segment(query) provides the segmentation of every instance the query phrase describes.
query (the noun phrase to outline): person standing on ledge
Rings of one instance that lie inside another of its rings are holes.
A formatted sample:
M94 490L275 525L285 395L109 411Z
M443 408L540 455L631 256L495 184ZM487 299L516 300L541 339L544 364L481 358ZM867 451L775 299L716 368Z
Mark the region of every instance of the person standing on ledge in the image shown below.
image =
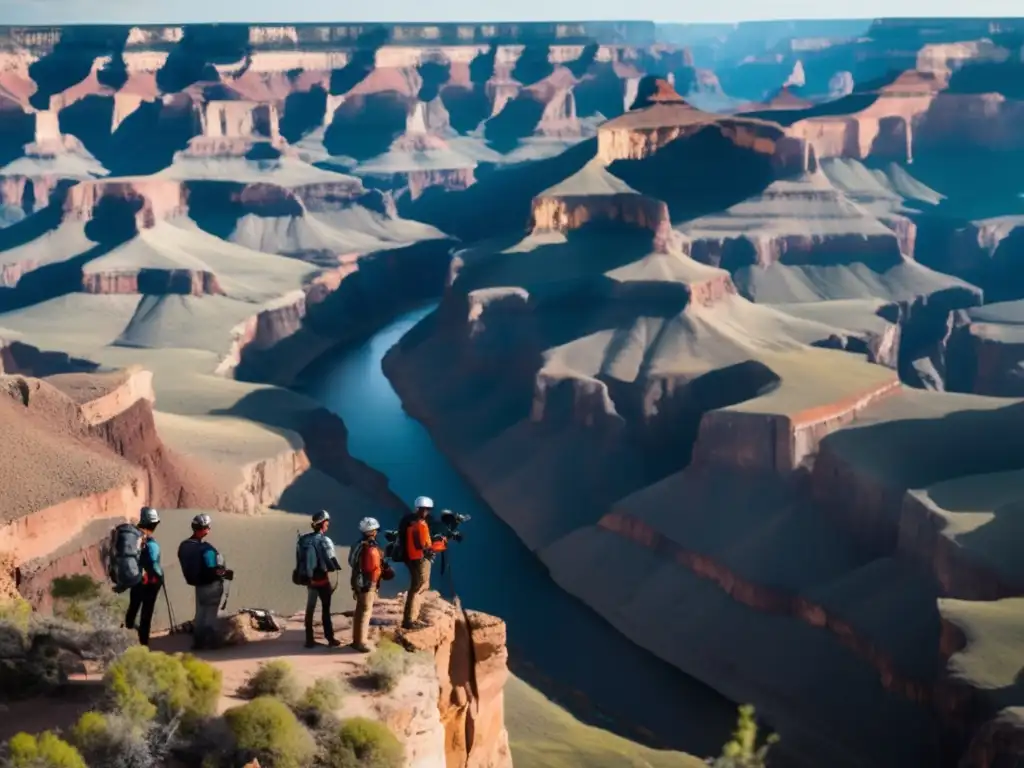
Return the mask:
M206 540L213 522L208 514L198 514L191 520L192 536L180 543L178 550L178 557L185 580L195 591L195 614L193 622L193 650L213 648L216 644L216 624L220 602L224 594L224 581L233 579L233 572L225 568L224 557Z
M353 641L349 647L364 654L370 650L367 644L374 603L378 592L380 581L393 578L395 572L383 562L383 554L376 540L380 526L376 518L368 517L360 521L359 528L363 538L352 548L349 557L349 563L352 569L351 585L356 602L356 606L353 619Z
M316 646L313 628L313 620L318 600L321 606L321 614L324 634L329 646L338 647L342 643L335 638L331 613L331 602L333 593L328 574L341 570L341 566L337 559L333 541L326 535L330 522L330 514L323 509L312 517L312 533L301 537L298 544L298 556L299 564L309 575L305 616L305 630L306 638L305 647L312 648Z
M410 583L404 607L402 629L422 629L425 625L419 619L423 597L430 585L431 563L436 553L446 550L446 539L442 535L433 540L427 518L435 503L429 497L421 496L414 501L414 513L405 517L400 525L399 535L403 540L404 548L403 557L410 574Z
M137 527L142 533L142 545L139 552L139 565L141 569L141 582L130 588L129 604L125 618L125 628L136 629L136 618L138 618L137 630L139 643L145 646L149 645L152 618L164 577L161 562L161 553L159 545L154 537L155 531L160 522L158 511L150 507L143 507L140 512L140 520Z

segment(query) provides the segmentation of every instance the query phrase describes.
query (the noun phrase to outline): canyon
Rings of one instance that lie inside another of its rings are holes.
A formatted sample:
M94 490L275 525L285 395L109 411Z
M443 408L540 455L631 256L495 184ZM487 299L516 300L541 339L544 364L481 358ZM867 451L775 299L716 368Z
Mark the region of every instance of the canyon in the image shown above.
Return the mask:
M1021 271L1024 51L1021 20L884 20L709 28L643 23L13 27L0 29L0 414L15 443L2 473L0 548L21 593L45 610L53 577L101 569L99 544L112 524L153 503L183 526L187 509L215 510L224 529L259 541L256 555L285 568L269 542L291 535L295 513L336 505L345 520L406 509L384 474L351 455L346 423L315 400L288 389L332 349L361 342L419 303L440 301L384 358L384 370L408 413L424 424L450 463L564 588L644 650L736 702L751 702L781 738L792 765L994 767L1020 754L1019 611L1024 579L1014 555L1021 484ZM415 641L436 658L447 765L506 765L517 737L503 732L504 624L484 617L472 632L478 663L495 667L476 711L457 690L467 672L441 649L462 644L450 605L432 606L447 630ZM283 612L295 597L258 593Z

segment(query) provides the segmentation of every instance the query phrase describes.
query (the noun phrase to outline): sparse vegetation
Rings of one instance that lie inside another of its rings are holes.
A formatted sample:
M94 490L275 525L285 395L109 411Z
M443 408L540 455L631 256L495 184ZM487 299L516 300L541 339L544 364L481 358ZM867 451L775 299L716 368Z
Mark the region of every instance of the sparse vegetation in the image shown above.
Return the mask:
M293 668L286 660L276 659L261 664L258 668L239 689L238 694L244 698L253 699L262 696L272 696L290 704L296 702L300 693L300 686Z
M305 768L311 764L316 755L316 744L311 734L284 702L269 696L261 696L241 706L229 709L223 715L235 742L237 758L241 760L257 759L263 764L277 768Z
M150 768L159 764L166 757L177 730L177 724L142 723L136 722L118 713L86 712L78 721L71 733L71 741L86 759L90 766L102 766L106 768Z
M370 686L376 690L387 693L395 689L408 668L409 660L409 654L401 646L390 640L382 639L379 645L368 657L366 663L366 679Z
M324 768L400 768L404 763L404 750L401 743L385 724L362 717L356 717L343 720L335 731L328 736L320 761Z
M190 726L214 713L221 686L221 672L213 666L188 655L172 655L151 651L143 646L136 646L129 649L108 668L104 681L110 710L119 712L133 722L142 723L154 720L167 724L180 719L184 725Z
M37 736L25 733L20 733L11 738L7 745L5 764L11 768L87 768L86 762L78 750L51 731L46 731Z
M11 600L6 600L0 601L0 623L13 625L23 632L27 632L32 616L32 609L30 604L25 600L20 598L16 598Z
M780 740L776 733L770 734L760 746L758 746L759 729L756 720L754 706L744 705L738 709L738 721L731 740L725 744L721 755L708 763L715 768L764 768L770 748Z
M50 592L54 602L54 615L72 622L97 627L117 626L126 608L126 595L116 595L102 588L101 584L85 573L58 578L52 582Z
M297 715L308 725L313 728L319 728L338 710L342 703L344 695L344 687L340 682L326 678L319 678L306 689L295 705L294 709Z

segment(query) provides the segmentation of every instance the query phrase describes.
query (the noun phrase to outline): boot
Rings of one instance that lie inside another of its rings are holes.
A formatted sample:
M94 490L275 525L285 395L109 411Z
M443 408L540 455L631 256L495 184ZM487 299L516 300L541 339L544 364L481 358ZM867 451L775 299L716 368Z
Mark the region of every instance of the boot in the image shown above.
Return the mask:
M327 644L331 647L339 647L343 644L334 637L327 638Z

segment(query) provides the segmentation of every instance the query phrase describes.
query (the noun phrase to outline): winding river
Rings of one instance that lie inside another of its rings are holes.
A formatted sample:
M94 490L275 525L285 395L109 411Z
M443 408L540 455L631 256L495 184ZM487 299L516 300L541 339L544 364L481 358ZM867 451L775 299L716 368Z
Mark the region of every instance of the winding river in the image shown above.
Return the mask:
M324 358L305 372L299 387L342 418L348 427L350 453L388 476L392 489L408 502L421 493L433 497L437 505L473 515L463 527L465 541L452 547L451 574L464 605L506 619L512 670L584 720L634 739L645 730L654 736L652 745L676 748L698 755L716 754L734 717L734 706L706 686L662 662L623 637L593 611L557 586L513 531L484 504L436 448L424 426L406 414L380 367L384 354L432 308L426 307L405 314L361 345ZM450 584L435 567L433 587L447 594ZM385 514L382 524L388 527L398 522Z

